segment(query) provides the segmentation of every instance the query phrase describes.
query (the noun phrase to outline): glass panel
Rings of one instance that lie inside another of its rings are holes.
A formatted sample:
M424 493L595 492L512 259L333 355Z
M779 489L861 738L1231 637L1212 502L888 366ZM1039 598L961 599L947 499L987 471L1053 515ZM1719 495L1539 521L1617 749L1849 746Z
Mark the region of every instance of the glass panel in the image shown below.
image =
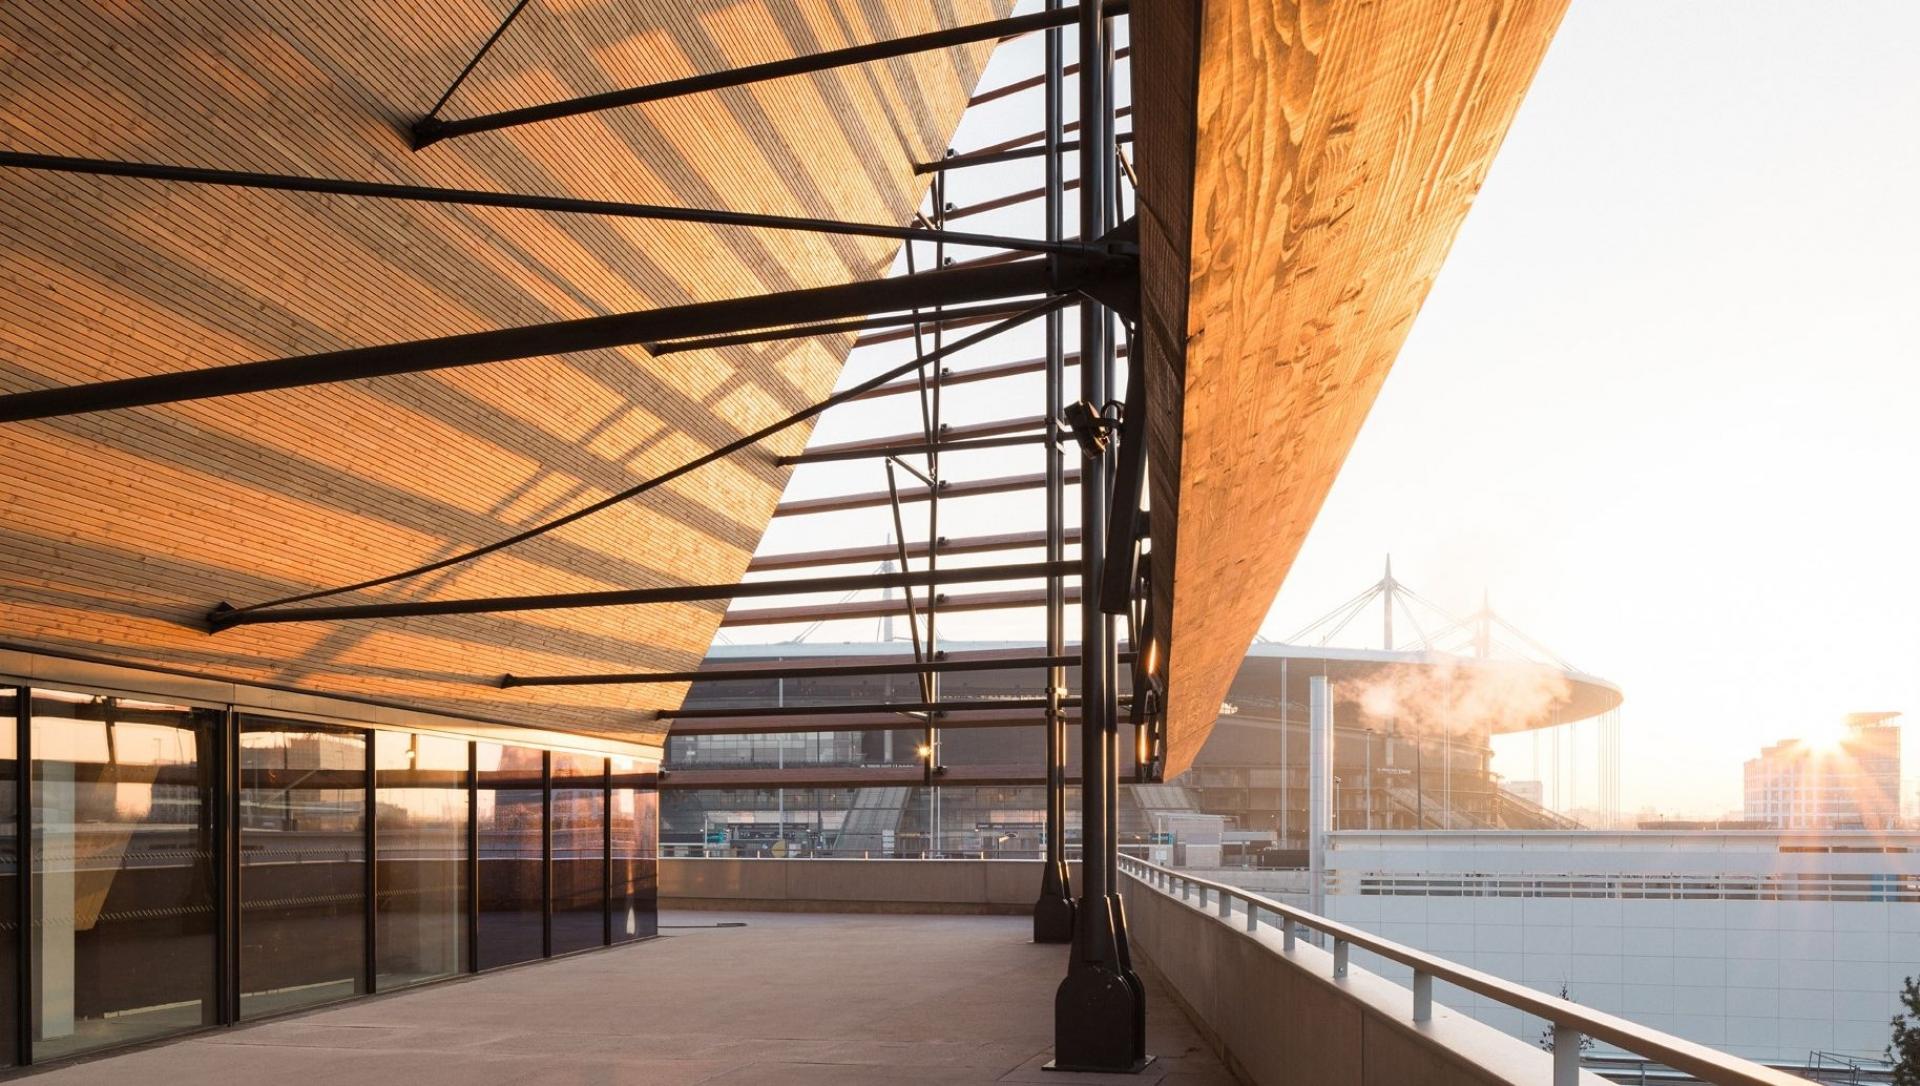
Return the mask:
M131 699L37 690L32 699L34 1058L51 1059L213 1024L215 958L211 766L202 758L216 747L221 712Z
M617 942L657 935L657 881L658 797L653 774L642 774L640 763L632 759L615 757L611 762L613 777L611 821L613 881L611 899L613 938Z
M606 937L606 758L557 753L552 755L553 795L553 903L552 940L555 953L605 945Z
M479 966L486 968L541 958L544 952L543 754L537 749L481 743L476 748L479 787L476 812L479 847Z
M376 916L377 989L383 991L458 974L467 969L467 844L469 743L462 740L385 731L375 733L377 865Z
M15 1050L17 1033L16 946L19 930L17 901L19 869L17 842L18 780L16 719L18 690L0 686L0 1065L10 1065L18 1062Z
M242 1017L255 1017L350 997L365 992L366 818L366 737L356 730L245 715L240 718L240 1006Z

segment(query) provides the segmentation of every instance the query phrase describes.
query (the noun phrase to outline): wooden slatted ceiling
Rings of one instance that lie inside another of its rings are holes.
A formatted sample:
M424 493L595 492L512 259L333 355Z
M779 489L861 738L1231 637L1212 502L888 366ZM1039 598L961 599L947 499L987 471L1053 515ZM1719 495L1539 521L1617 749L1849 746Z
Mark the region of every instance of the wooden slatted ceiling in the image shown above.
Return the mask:
M500 674L694 667L705 653L723 604L253 628L207 636L197 621L216 600L248 602L367 578L461 551L637 483L828 393L851 338L650 357L635 348L0 427L0 642L630 739L660 736L652 711L678 706L682 687L496 690ZM448 141L415 155L404 137L511 5L505 0L239 0L103 5L24 0L0 6L0 144L12 150L904 223L923 190L910 165L942 151L992 46L988 44ZM63 385L872 278L891 262L892 243L470 208L460 209L0 170L0 392ZM1004 16L1011 0L804 2L533 0L443 113L464 116ZM454 571L358 596L363 601L731 582L741 576L786 480L773 457L802 450L802 429L600 516Z
M1331 0L1278 4L1259 0L1162 0L1134 12L1142 188L1147 367L1155 415L1150 431L1156 604L1168 630L1169 775L1187 769L1213 725L1222 700L1416 315L1564 12L1565 0Z

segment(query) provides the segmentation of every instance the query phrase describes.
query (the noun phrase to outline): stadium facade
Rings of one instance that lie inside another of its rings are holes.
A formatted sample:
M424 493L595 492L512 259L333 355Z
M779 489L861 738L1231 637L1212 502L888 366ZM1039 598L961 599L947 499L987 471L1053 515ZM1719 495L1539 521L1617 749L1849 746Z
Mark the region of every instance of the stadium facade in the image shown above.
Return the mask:
M1574 827L1573 820L1501 788L1491 767L1493 736L1565 726L1609 713L1621 703L1618 688L1592 676L1527 661L1485 660L1439 652L1309 648L1263 643L1252 647L1192 768L1163 782L1123 785L1118 823L1123 847L1141 849L1168 836L1162 821L1184 814L1218 815L1227 834L1226 853L1235 863L1304 866L1308 834L1309 679L1327 677L1338 694L1331 709L1337 829L1546 829ZM877 730L777 732L778 720L757 722L749 732L703 734L686 727L668 739L662 843L672 855L1039 855L1045 839L1045 803L1038 785L945 785L946 777L985 767L1032 764L1044 756L1039 714L1015 712L1018 723L974 722L957 714L939 722L931 783L902 783L894 775L862 785L860 770L921 771L929 762L927 728L904 719ZM914 675L694 683L686 706L718 714L733 706L818 706L910 700L917 685ZM715 646L708 667L819 666L897 654L897 644L866 642ZM942 676L946 694L979 704L1016 703L1041 693L1033 671L969 670ZM946 658L990 663L1031 653L1035 645L953 641ZM845 784L821 788L805 782L820 770L845 771ZM712 789L697 786L713 772L730 773L734 786ZM1066 844L1076 850L1079 836L1069 822ZM1130 757L1122 762L1123 777L1135 771Z

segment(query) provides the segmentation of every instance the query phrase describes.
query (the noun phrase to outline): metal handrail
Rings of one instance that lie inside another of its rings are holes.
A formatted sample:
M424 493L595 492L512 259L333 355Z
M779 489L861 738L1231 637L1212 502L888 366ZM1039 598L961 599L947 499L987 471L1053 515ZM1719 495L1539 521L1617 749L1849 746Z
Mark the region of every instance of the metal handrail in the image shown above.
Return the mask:
M1589 1036L1686 1073L1715 1086L1805 1086L1803 1079L1462 965L1230 885L1196 877L1133 857L1120 857L1119 868L1137 881L1185 901L1198 893L1200 910L1206 911L1209 897L1214 898L1217 919L1230 920L1236 899L1246 905L1246 931L1257 931L1263 911L1279 917L1285 952L1294 949L1298 927L1333 937L1333 977L1345 978L1350 948L1357 947L1413 969L1411 1021L1424 1022L1432 1018L1432 984L1436 978L1553 1023L1554 1086L1575 1086L1578 1080L1581 1037Z

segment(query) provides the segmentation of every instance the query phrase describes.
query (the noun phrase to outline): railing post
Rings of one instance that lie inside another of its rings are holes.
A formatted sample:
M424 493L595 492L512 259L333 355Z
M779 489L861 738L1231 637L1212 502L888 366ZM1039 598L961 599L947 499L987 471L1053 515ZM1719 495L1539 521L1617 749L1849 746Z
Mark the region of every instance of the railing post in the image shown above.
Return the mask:
M1553 1027L1554 1048L1553 1055L1553 1086L1578 1086L1580 1062L1581 1033L1573 1027L1555 1023Z
M1219 901L1218 906L1218 915L1222 918L1231 918L1232 900L1230 893L1222 889L1218 894Z
M1183 901L1191 898L1193 887L1192 881L1183 877L1181 881L1181 897Z
M1347 976L1348 970L1349 945L1345 939L1336 938L1334 942L1333 955L1334 960L1333 973L1334 978L1343 978Z
M1290 917L1282 916L1283 942L1283 952L1293 952L1297 940L1295 922Z
M1413 1021L1418 1022L1430 1021L1432 1015L1432 978L1431 974L1415 970L1413 977Z
M1250 897L1248 901L1246 924L1246 930L1250 932L1255 932L1258 928L1258 908Z

